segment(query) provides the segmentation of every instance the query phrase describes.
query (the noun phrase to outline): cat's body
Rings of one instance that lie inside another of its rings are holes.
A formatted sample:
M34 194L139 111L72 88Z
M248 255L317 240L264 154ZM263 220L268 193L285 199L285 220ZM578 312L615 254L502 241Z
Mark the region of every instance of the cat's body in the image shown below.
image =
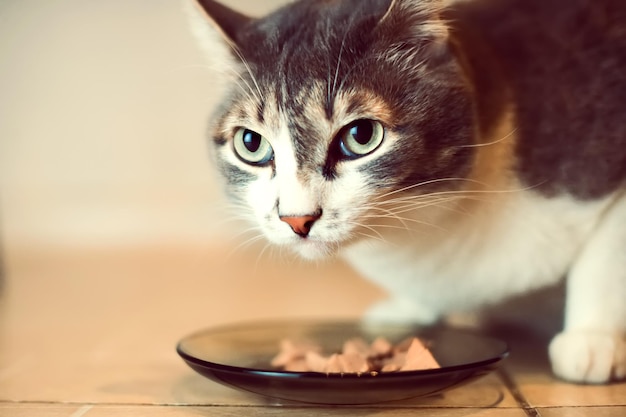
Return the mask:
M218 112L211 134L215 160L234 199L250 208L251 219L272 242L289 246L308 259L336 253L346 258L357 270L389 291L391 300L374 307L369 317L431 323L451 312L463 312L554 283L567 275L565 330L554 338L550 348L554 371L566 380L600 382L626 377L626 2L619 0L572 0L565 5L557 0L470 0L448 5L432 0L306 0L294 3L263 19L253 20L208 1L200 1L223 36L237 51L230 63L237 73L236 87ZM210 37L210 29L197 25L201 38Z
M515 193L487 203L480 213L470 217L471 221L463 221L421 238L419 244L410 244L416 235L408 236L395 246L384 243L357 244L347 249L344 254L353 266L365 275L398 297L382 310L369 313L396 319L409 317L422 322L431 322L450 312L470 312L477 308L499 301L505 297L516 295L557 283L568 271L592 233L599 212L611 203L607 200L584 204L575 204L569 198L553 199L541 199L531 193ZM380 272L393 270L393 279L389 279L389 274ZM396 303L399 297L403 303Z

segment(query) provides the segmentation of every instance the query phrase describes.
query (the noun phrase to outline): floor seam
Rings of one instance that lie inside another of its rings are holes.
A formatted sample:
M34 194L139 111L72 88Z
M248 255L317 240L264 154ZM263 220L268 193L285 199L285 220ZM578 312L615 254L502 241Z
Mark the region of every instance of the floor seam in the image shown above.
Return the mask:
M516 402L525 413L528 417L541 417L541 414L539 410L531 405L522 393L519 387L512 377L508 371L501 367L497 372L497 374L511 394Z

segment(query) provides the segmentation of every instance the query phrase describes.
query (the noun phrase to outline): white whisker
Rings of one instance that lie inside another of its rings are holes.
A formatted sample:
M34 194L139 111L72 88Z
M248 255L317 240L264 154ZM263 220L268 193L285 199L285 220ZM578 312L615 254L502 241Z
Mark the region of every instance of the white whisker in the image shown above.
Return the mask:
M447 231L447 230L435 224L422 220L412 218L402 217L405 222L410 222L416 225L421 225L426 226L430 228L438 229L443 231ZM407 212L414 211L412 210L406 210L397 214L402 214ZM409 231L413 231L413 228L406 227L405 229ZM379 216L369 216L369 218L382 218ZM390 219L399 218L399 216L393 216L395 217L390 217ZM402 229L401 227L397 227L398 229ZM365 217L368 218L368 216ZM422 208L424 207L419 207Z
M415 199L426 199L424 198L452 195L457 195L463 197L469 197L473 195L502 194L517 193L530 190L537 186L528 186L530 187L514 188L510 189L494 190L449 190L417 195L406 195L382 202L378 202L378 204L387 204L399 201L407 201ZM396 191L385 194L388 196L396 193ZM472 181L475 182L480 184L480 182Z
M396 219L400 221L404 226L407 229L409 229L408 225L407 225L401 217L395 215L397 214L391 211L392 210L385 209L376 205L371 205L367 208L370 210L377 210L381 211L387 215L388 216L370 216L373 217L386 217Z
M474 148L490 146L497 144L506 140L512 136L517 130L517 128L514 128L507 134L503 137L499 139L495 140L491 142L477 144L467 145L463 145L457 147L461 148Z
M336 68L334 76L333 85L331 90L331 94L330 96L332 97L337 94L336 85L337 87L337 82L341 64L343 53L345 47L345 43L349 30L346 30L343 37L340 48L339 54L337 60Z
M256 260L255 265L255 272L259 271L258 270L259 264L263 256L267 249L272 247L273 245L269 242L265 244L263 248L259 253Z
M449 178L435 179L422 182L414 184L398 189L377 196L374 200L378 200L397 194L405 192L410 190L428 185L445 182L460 181L472 181L474 180L469 180L465 178L456 178L452 177L454 178Z
M389 244L391 244L392 243L383 238L373 235L371 235L362 231L355 231L354 233L359 236L378 241L382 243Z
M241 62L244 66L251 79L255 86L258 93L258 95L255 95L259 103L264 102L263 98L263 94L258 83L254 74L249 64L243 55L242 55L237 46L229 42L229 45L239 58Z
M240 243L227 254L226 259L231 259L235 254L237 252L245 247L246 247L264 238L262 235L256 235Z

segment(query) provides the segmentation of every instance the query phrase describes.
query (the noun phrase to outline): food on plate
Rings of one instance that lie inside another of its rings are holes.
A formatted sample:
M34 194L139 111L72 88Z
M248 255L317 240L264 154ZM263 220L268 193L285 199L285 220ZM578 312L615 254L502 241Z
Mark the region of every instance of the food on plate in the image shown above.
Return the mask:
M377 338L371 344L360 338L347 339L340 352L325 353L320 345L309 341L299 341L287 339L281 341L279 353L271 360L271 365L284 371L299 372L346 373L368 373L410 371L441 368L426 345L418 337L412 337L394 345L384 338Z

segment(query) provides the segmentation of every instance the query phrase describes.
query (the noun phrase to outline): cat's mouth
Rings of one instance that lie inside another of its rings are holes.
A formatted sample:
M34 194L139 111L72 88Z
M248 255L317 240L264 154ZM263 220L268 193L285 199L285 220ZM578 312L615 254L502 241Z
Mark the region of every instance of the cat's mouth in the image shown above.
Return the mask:
M312 237L300 237L293 243L289 245L298 255L308 260L319 260L333 256L337 251L339 247L338 243L334 242L328 242L318 238Z

